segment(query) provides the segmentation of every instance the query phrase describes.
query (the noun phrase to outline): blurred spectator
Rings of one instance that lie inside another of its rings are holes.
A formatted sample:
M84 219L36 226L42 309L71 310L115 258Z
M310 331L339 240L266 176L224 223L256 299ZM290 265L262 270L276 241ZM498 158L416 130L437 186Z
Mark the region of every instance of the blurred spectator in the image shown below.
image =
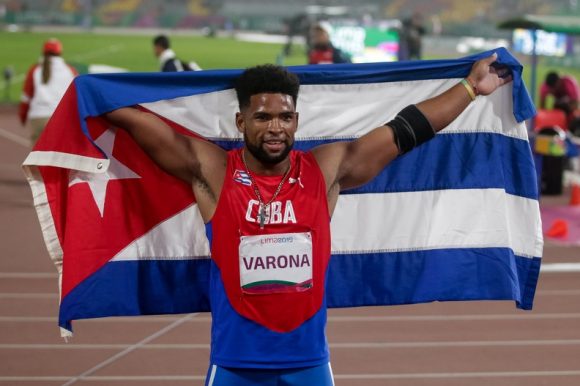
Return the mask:
M158 57L160 64L160 70L163 72L171 72L192 71L200 69L195 62L187 63L177 58L175 52L170 47L170 42L168 37L164 35L158 35L153 40L153 47L155 56Z
M77 75L77 71L71 66L67 64L61 56L62 52L62 45L60 41L56 39L48 39L43 46L43 55L39 62L35 64L29 69L24 85L19 108L19 116L23 125L28 124L31 130L31 141L36 142L72 80Z
M567 75L561 76L555 72L549 72L546 77L544 82L541 86L540 91L540 108L545 109L548 95L552 95L554 99L553 108L563 110L569 118L578 107L579 89L576 79L572 76Z
M399 60L420 60L422 57L422 37L426 31L423 25L423 19L421 14L415 11L410 18L403 20L402 25L399 56Z
M344 63L350 63L351 61L349 57L341 50L333 46L330 40L329 29L330 27L325 24L320 23L313 26L310 31L311 45L308 54L308 64L321 64Z
M284 47L283 51L285 56L291 55L292 50L292 46L295 36L304 36L306 46L309 47L309 27L310 21L306 13L300 13L290 18L285 20L287 32L287 42Z
M93 0L79 0L79 3L82 9L82 16L81 25L84 29L89 30L92 28L93 24L92 25L93 19Z

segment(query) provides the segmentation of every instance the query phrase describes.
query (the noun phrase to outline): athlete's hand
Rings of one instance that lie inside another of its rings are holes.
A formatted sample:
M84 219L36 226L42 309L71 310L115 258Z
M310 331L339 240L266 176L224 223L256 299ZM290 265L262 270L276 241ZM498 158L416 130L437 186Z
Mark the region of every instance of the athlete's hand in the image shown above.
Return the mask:
M468 75L467 80L475 89L476 93L479 95L488 95L494 92L497 88L512 81L512 77L507 67L498 65L496 64L497 54L494 53L490 56L480 60L475 63L474 64L469 75Z

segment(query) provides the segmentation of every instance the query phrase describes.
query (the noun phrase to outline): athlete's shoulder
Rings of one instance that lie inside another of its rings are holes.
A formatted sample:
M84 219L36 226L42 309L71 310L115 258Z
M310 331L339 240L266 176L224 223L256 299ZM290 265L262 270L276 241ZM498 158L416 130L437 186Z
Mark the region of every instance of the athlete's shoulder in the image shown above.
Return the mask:
M226 151L226 168L230 165L234 165L237 163L242 162L241 153L241 149L239 148L235 148Z
M311 150L306 151L302 150L292 150L290 154L291 160L292 162L309 163L316 163L316 160Z

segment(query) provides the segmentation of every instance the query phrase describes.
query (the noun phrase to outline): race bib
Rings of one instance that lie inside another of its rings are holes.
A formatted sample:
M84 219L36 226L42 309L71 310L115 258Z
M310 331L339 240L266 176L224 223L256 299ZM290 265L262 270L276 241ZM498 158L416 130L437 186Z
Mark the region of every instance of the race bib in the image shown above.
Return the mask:
M239 252L240 280L243 293L255 294L300 292L309 290L313 286L312 275L312 238L309 232L295 233L243 236L240 238Z

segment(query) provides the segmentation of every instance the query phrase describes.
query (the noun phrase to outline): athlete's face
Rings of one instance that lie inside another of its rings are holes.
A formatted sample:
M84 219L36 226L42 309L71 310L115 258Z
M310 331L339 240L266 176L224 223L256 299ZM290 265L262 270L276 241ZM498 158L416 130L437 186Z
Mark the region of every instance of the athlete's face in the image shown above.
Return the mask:
M251 96L250 105L236 115L236 123L239 130L243 133L246 147L253 157L264 164L272 165L280 163L286 159L294 143L294 137L297 127L298 117L292 97L286 94L274 93L262 93Z

